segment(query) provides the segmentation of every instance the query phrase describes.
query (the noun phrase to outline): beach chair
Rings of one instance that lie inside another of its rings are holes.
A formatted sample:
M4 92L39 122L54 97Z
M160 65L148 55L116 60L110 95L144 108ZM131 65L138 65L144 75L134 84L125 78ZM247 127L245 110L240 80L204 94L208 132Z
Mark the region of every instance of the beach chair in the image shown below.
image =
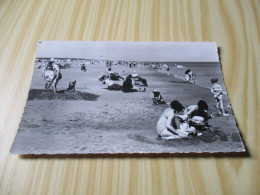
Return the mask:
M157 105L160 104L166 104L166 103L163 99L163 98L160 93L159 91L155 90L153 92L154 97L153 98L153 104Z

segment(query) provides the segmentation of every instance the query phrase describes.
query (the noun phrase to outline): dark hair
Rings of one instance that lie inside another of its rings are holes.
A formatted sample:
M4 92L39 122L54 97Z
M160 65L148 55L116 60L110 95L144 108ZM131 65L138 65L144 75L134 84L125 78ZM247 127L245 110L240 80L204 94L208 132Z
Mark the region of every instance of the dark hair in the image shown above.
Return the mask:
M48 67L52 66L54 63L54 61L49 61L47 64Z
M204 100L200 100L197 104L199 109L204 110L208 110L208 105Z
M211 81L211 83L216 83L218 80L218 78L212 78Z
M131 81L131 78L129 74L125 79L125 81Z
M192 70L189 69L188 68L185 72L185 74L187 74Z
M173 100L171 103L171 108L178 112L180 112L183 108L184 110L184 106L177 100Z

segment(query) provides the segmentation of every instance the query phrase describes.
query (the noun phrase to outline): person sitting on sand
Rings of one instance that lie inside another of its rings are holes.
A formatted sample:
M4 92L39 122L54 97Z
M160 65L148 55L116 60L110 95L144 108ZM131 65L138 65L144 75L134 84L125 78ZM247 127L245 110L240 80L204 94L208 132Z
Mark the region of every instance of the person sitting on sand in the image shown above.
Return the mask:
M67 89L65 90L68 91L75 91L76 84L76 80L72 81L70 81Z
M81 65L81 71L86 72L87 71L86 66L84 63Z
M184 111L184 116L186 115L189 125L195 127L197 131L198 130L207 130L207 129L211 130L210 126L209 128L208 120L214 117L214 115L213 114L209 116L208 115L208 105L204 100L200 100L197 104L198 105L191 105L187 107Z
M138 75L136 72L136 71L130 76L132 76L133 84L133 85L144 86L148 86L147 81L147 80L139 76Z
M229 114L226 114L224 110L223 97L222 92L223 94L222 88L218 83L217 85L218 79L219 78L212 78L211 81L212 85L211 89L211 93L215 94L214 95L214 98L216 102L216 107L218 108L219 114L220 115L222 114L224 116L229 116Z
M113 84L115 83L111 80L112 79L106 78L104 82L104 85L105 83L108 87L107 88L108 90L117 91L123 90L122 89L122 85L117 84Z
M56 93L57 89L57 85L59 81L62 77L62 76L59 65L55 63L55 62L54 58L51 58L47 66L46 65L46 69L52 70L54 74L54 76L52 80L52 85L51 85L53 89L54 93Z
M177 113L181 112L184 108L182 104L178 101L177 100L173 100L170 105L171 107L166 109L162 114L157 123L156 130L158 135L164 139L168 140L171 139L181 138L186 139L189 137L190 132L196 131L195 130L195 128L189 128L186 124L185 128L184 126L180 124L180 122L176 116Z
M186 115L189 117L190 117L191 113L194 112L194 111L199 109L200 110L207 112L208 108L208 104L203 100L199 100L197 104L198 105L191 105L185 108L184 113Z
M113 72L111 67L108 67L108 70L106 75L108 75L110 80L124 80L124 78L120 76L117 72Z
M126 93L129 92L145 92L146 90L146 89L145 87L142 91L140 87L139 89L133 86L133 84L134 80L133 80L131 75L128 75L123 83L122 90L122 91Z

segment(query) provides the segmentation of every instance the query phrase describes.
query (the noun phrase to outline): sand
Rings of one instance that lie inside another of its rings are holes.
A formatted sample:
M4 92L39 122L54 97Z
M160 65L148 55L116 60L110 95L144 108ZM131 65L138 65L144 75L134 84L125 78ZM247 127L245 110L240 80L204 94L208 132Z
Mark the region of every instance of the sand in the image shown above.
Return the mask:
M98 79L102 72L106 72L106 67L102 64L98 65L87 65L88 72L80 72L80 66L73 66L68 69L61 69L63 77L58 86L59 91L67 88L69 81L77 80L76 92L69 92L65 94L53 94L51 90L45 92L43 78L41 77L42 71L38 69L34 70L31 89L18 132L13 145L11 152L19 154L54 154L58 153L62 154L79 153L172 153L193 152L197 153L204 152L234 152L243 151L244 147L238 132L235 120L231 110L227 110L230 115L229 117L218 117L211 119L209 123L214 131L205 131L200 137L193 137L189 140L181 140L183 139L165 141L158 138L155 128L158 120L164 109L168 108L168 105L153 105L152 98L154 89L159 89L166 102L170 102L174 99L178 100L186 106L197 103L201 99L208 101L210 113L217 113L213 96L208 89L192 84L188 84L183 81L172 76L167 76L166 72L157 72L152 70L152 68L143 66L132 69L125 66L114 66L113 71L117 72L124 77L136 70L139 75L148 80L148 86L146 92L128 93L124 93L121 91L109 91ZM227 97L224 97L225 105L229 104ZM114 83L122 84L121 80Z

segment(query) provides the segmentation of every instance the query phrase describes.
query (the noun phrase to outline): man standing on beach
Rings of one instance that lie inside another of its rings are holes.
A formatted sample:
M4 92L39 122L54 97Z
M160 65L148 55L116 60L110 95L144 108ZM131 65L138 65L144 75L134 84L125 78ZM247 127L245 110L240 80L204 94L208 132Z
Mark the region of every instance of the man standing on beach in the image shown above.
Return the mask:
M169 77L170 73L170 68L168 64L163 65L166 67L167 74Z
M61 74L59 65L55 63L55 59L53 58L51 58L49 63L48 66L54 73L54 76L52 81L52 85L51 85L53 89L54 93L58 92L57 91L57 85L59 81L62 77L62 74Z

